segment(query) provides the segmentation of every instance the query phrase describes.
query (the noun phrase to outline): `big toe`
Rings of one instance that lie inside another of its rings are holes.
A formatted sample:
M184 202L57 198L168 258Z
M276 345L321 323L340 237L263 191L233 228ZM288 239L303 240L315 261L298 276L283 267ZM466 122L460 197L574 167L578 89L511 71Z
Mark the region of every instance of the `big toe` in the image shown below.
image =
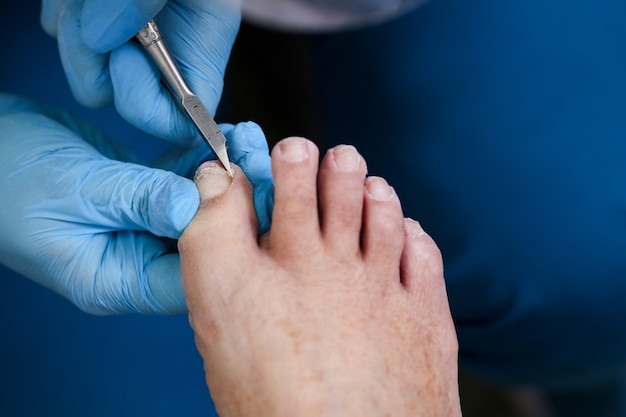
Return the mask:
M181 271L183 279L183 285L188 296L188 302L193 303L194 294L214 293L205 286L218 285L222 281L220 276L213 277L212 274L228 275L235 277L242 276L235 269L243 265L257 249L257 225L252 196L252 187L239 167L233 166L234 174L233 179L218 161L211 161L203 164L198 170L194 180L200 193L200 206L195 216L183 233L178 243L181 260Z

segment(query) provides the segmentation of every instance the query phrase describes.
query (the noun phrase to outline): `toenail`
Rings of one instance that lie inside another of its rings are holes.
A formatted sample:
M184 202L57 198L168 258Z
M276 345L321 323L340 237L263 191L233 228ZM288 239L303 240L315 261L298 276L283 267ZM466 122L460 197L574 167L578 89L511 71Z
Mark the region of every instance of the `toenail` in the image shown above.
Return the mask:
M339 171L350 172L356 171L360 170L361 166L361 161L362 159L360 155L354 147L349 145L340 145L330 150L331 154L333 157L336 166Z
M392 187L382 178L378 177L369 177L366 182L366 188L368 193L370 197L376 200L382 201L386 201L390 200L394 196L394 192Z
M425 234L425 232L422 228L419 222L411 218L405 218L405 233L408 238L417 238Z
M194 179L200 195L201 202L207 201L223 194L228 190L232 182L232 179L219 161L207 161L200 166L196 173Z
M299 138L289 138L282 141L278 144L279 150L279 154L282 160L293 163L297 162L301 162L307 159L309 154L308 151L308 147L305 139Z

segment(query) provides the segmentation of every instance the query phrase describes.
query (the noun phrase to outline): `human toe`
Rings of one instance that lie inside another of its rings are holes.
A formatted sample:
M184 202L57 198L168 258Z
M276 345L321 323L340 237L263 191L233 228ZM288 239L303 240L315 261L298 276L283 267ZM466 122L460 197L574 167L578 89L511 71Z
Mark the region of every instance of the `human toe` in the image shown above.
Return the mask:
M329 150L321 164L318 180L318 190L322 222L322 231L326 245L334 253L341 257L358 253L360 249L360 234L363 206L364 182L367 169L364 159L353 146L345 145L340 145Z
M399 280L398 273L405 237L404 221L400 201L395 191L383 177L368 177L365 183L365 191L362 234L362 243L364 258L367 264L375 270L380 271L382 275L391 276Z
M270 249L296 256L303 253L320 242L320 231L317 198L317 175L319 152L316 146L311 141L298 137L290 137L279 142L272 151L272 167L275 185L274 192L274 209L272 219L272 227L269 238Z
M438 247L431 237L425 232L417 221L408 218L404 221L406 237L402 255L400 272L403 286L411 293L417 296L432 300L447 300L444 280L443 263L441 253Z
M210 276L213 271L218 271L222 274L232 274L234 278L241 275L236 269L241 266L258 250L257 241L257 226L252 197L252 189L243 172L233 164L234 178L229 175L219 162L211 161L203 164L198 170L194 180L198 188L200 196L200 206L196 214L178 241L178 247L181 259L181 271L184 289L188 296L188 302L193 303L197 294L216 293L204 287L234 280ZM198 296L201 303L203 298Z

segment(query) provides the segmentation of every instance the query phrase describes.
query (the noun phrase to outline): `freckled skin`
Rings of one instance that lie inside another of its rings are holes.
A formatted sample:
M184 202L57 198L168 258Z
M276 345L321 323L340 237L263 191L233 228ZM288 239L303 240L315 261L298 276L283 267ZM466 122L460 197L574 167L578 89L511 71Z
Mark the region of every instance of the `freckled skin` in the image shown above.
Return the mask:
M271 231L260 239L256 238L250 190L239 169L226 194L204 204L179 242L184 285L198 349L203 357L207 382L220 417L285 416L415 416L450 417L461 416L457 383L457 343L446 297L440 253L434 243L415 221L403 219L400 203L392 188L379 178L365 179L365 163L351 146L331 149L317 170L317 148L302 139L286 139L273 150L273 167L276 184L275 215ZM309 158L296 162L281 159L281 149L294 145L304 146ZM354 168L346 171L341 159L349 158ZM204 176L199 187L210 185L211 176Z

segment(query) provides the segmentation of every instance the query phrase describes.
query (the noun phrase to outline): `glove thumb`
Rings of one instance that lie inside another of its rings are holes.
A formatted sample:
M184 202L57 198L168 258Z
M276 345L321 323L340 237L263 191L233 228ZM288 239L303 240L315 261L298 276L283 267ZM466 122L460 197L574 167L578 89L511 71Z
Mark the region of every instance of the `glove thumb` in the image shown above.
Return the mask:
M76 171L87 173L80 182L78 191L81 195L89 198L74 198L70 201L55 200L46 204L49 209L56 211L55 217L63 216L70 203L74 208L72 215L73 221L80 219L86 224L98 225L98 230L146 230L159 237L178 238L197 210L199 203L199 198L197 189L192 181L167 171L146 167L141 165L110 160L103 158L94 164L93 159L82 161L88 165Z
M109 0L105 1L99 0L85 0L81 17L82 37L86 45L96 52L104 53L119 46L131 38L166 5L167 0Z

